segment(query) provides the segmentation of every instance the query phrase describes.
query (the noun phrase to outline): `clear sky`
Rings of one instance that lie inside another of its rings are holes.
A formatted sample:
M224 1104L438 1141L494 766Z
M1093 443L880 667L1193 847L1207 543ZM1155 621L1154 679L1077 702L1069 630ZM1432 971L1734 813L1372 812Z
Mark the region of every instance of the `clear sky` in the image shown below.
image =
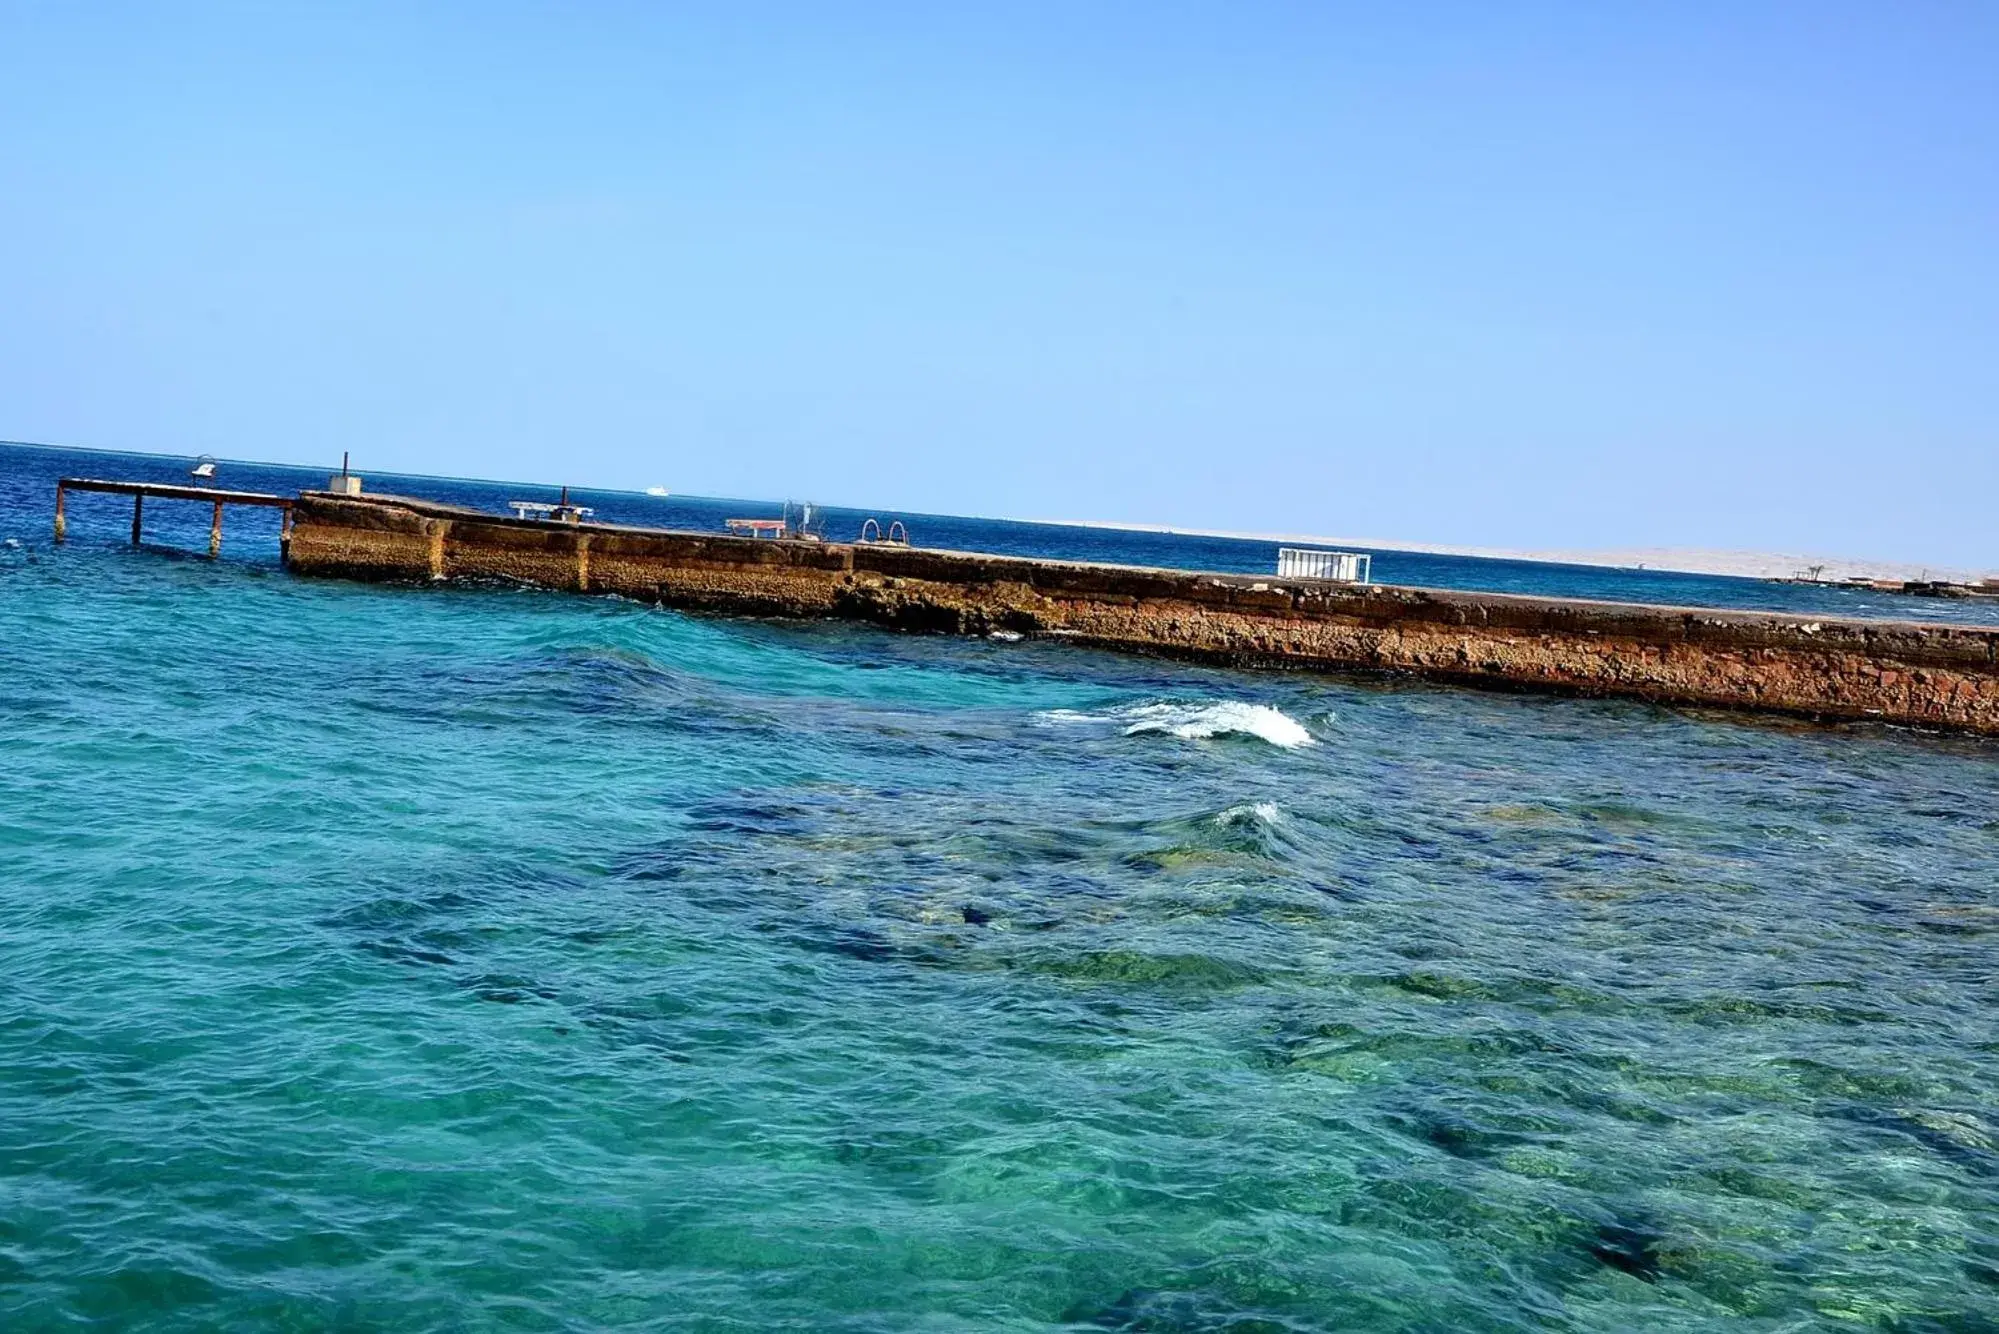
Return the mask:
M1709 545L1999 565L1999 3L1373 4L757 4L0 4L0 438L312 462L353 449L358 466L1024 517L1087 518L1509 546Z

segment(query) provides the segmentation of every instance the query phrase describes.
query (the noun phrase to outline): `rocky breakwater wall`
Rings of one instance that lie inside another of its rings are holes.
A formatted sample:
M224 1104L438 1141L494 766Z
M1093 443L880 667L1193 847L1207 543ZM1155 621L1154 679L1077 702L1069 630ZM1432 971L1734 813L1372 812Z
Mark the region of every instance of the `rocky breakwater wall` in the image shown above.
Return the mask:
M961 633L1008 632L1241 665L1398 672L1459 683L1880 721L1999 735L1999 630L1790 616L1143 569L868 545L767 540L511 519L396 497L354 498L308 492L295 505L289 564L298 573L379 580L496 579L590 592L610 592L684 608L791 617L842 616L906 630Z

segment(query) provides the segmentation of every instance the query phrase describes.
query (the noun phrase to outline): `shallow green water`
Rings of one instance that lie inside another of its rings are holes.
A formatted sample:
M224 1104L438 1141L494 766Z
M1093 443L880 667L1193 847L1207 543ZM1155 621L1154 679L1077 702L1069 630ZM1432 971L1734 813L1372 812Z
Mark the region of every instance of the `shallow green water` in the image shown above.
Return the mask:
M859 629L696 619L619 602L519 592L360 588L88 545L0 556L0 1328L1126 1330L1999 1329L1998 749L1877 730L1822 730L1605 704L1206 671L1038 645L897 638Z

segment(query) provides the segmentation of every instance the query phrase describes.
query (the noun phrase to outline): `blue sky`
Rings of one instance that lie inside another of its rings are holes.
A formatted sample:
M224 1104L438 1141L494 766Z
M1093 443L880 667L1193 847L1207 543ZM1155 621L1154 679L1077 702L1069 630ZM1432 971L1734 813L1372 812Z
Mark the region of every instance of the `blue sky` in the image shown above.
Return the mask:
M0 437L101 446L365 466L1009 516L1083 518L1524 547L1666 544L1785 549L1999 567L1999 6L1984 4L777 4L88 5L0 2Z

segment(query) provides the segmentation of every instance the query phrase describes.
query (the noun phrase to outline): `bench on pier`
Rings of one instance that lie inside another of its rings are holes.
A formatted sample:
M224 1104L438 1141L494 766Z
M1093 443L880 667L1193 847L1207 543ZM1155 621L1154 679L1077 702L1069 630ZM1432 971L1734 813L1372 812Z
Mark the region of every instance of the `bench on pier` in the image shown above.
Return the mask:
M787 537L788 525L784 519L730 518L725 520L725 525L733 535L757 538L780 539Z

